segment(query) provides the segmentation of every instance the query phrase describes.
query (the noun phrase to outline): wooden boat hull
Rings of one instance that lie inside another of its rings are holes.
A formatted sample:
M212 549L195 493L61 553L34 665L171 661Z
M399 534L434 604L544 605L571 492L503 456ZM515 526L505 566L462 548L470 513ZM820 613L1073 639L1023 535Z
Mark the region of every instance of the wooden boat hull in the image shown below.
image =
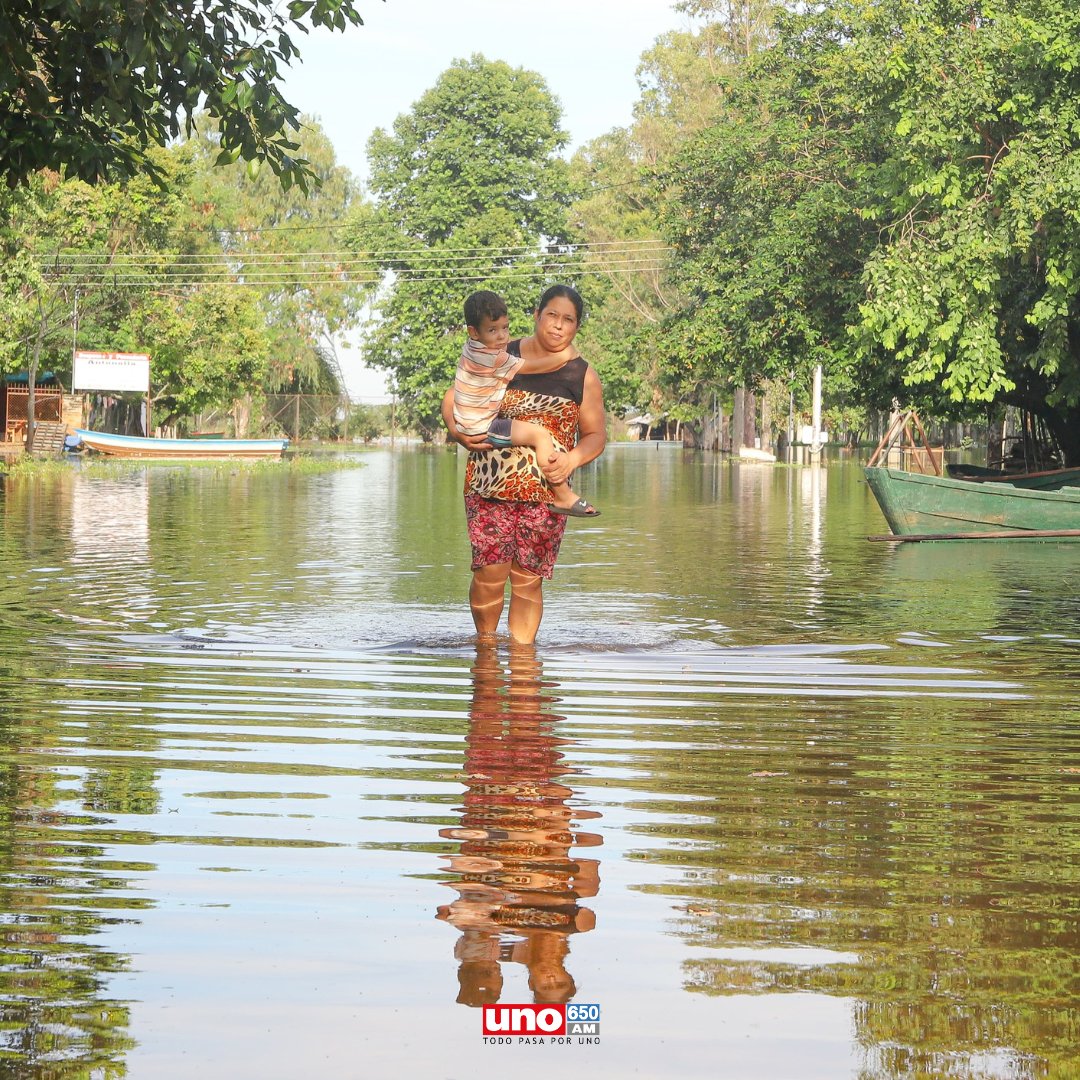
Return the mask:
M1010 473L967 464L958 465L950 463L947 467L949 477L976 482L998 482L1020 487L1056 490L1065 487L1080 487L1080 468L1069 468L1032 472L1022 472Z
M866 467L863 472L893 535L980 533L1004 530L1030 532L1053 530L1080 530L1080 488L1066 487L1055 489L1026 488L1008 482L974 481L905 472L885 467Z
M281 459L289 443L289 439L160 439L117 435L80 429L74 430L88 449L116 457L162 460L265 459Z

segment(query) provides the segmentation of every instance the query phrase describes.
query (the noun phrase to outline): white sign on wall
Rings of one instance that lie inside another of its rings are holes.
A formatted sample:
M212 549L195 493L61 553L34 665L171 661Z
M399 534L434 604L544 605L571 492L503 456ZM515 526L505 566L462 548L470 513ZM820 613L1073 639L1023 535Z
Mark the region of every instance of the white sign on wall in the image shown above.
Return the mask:
M150 356L145 354L113 353L76 351L73 356L72 391L101 391L116 392L133 391L148 394L150 387Z

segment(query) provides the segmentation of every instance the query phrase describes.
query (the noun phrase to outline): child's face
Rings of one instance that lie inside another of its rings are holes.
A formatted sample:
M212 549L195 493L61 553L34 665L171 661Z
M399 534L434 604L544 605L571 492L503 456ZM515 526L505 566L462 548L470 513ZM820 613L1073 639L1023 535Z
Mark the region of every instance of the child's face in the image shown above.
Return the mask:
M501 348L509 342L509 324L508 315L503 315L494 319L484 317L481 321L479 326L471 326L467 328L469 336L483 345L490 348Z

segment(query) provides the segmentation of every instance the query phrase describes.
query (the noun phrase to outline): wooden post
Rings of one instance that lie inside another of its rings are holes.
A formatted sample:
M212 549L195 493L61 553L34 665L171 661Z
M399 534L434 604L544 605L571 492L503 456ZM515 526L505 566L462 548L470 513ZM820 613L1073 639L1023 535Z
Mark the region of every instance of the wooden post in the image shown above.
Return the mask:
M731 438L730 450L733 455L737 455L744 444L743 440L745 432L745 404L746 392L742 387L737 387L734 392L734 399L732 419L730 428Z
M788 461L792 460L792 448L794 441L794 392L793 388L794 372L792 372L792 382L789 386L789 407L787 433Z

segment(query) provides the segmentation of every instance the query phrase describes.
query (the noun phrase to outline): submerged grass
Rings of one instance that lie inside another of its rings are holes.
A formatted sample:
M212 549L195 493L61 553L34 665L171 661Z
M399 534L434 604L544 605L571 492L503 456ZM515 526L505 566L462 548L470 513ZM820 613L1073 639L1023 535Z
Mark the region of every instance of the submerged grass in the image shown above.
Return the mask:
M24 455L16 458L0 458L0 476L9 479L42 479L67 475L71 473L71 464L58 458L36 458Z
M101 457L34 458L25 456L0 462L0 475L9 480L48 480L76 474L89 477L114 477L134 474L149 469L202 469L234 475L238 473L280 473L309 475L362 467L365 463L354 455L293 453L280 460L211 460L195 461L120 459Z

